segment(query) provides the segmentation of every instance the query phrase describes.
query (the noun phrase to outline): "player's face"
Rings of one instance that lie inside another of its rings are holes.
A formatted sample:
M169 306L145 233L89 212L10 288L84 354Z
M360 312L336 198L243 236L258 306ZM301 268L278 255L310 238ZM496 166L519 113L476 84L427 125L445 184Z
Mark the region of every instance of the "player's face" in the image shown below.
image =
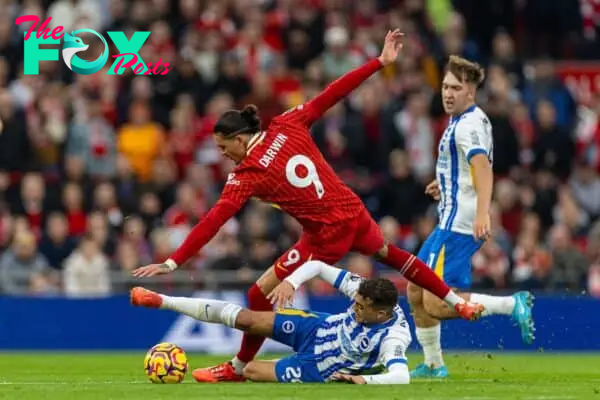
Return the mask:
M221 135L217 133L213 135L216 144L219 150L223 156L232 160L237 164L238 164L245 158L246 154L246 142L244 139L243 135L238 135L232 138L226 138Z
M384 322L389 319L389 315L384 311L378 308L373 307L372 300L362 297L359 293L355 297L355 302L353 306L356 322L363 324L376 324Z
M457 115L465 111L469 106L473 105L475 90L472 84L462 83L453 73L447 72L442 83L442 99L445 112L450 115Z

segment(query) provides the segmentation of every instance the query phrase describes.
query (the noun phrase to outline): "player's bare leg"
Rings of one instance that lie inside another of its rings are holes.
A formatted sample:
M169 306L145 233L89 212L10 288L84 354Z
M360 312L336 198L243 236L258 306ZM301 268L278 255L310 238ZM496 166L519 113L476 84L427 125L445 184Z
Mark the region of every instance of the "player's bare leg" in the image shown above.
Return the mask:
M249 379L259 381L277 381L273 364L270 369L259 362L253 361L245 365L241 375L238 374L230 361L213 367L195 369L192 373L195 380L202 383L233 382ZM264 338L272 336L275 314L272 312L260 312L244 309L242 309L238 315L234 327L246 333L253 335L260 336Z
M458 313L444 302L437 298L437 297L426 290L422 289L422 302L424 311L432 318L439 320L455 319L459 317ZM457 294L466 301L471 301L471 293L457 293ZM457 289L453 288L454 291L457 292Z
M233 368L234 374L229 376L234 380L243 379L244 374L243 372L245 368L252 360L264 342L266 335L256 334L251 331L245 331L242 341L240 352L232 359L211 368L214 370ZM248 306L252 309L261 311L272 310L272 304L266 299L266 295L272 291L280 282L274 270L273 265L267 270L261 276L248 292Z
M260 276L248 293L248 307L253 310L263 311L272 310L272 306L266 297L280 282L275 273L273 265ZM242 375L245 367L254 357L264 342L265 338L264 336L248 333L243 336L239 353L229 362L234 368L237 375Z
M447 370L444 365L441 343L441 330L440 321L430 316L426 311L423 303L424 289L410 282L407 287L407 295L413 317L416 327L415 331L417 339L423 350L424 362L418 365L411 373L411 378L431 378L435 377L442 378L448 375Z
M381 261L400 272L406 279L415 284L433 291L437 297L454 308L459 316L464 319L471 320L475 320L479 318L484 310L484 306L468 302L454 292L424 263L415 256L392 245L386 244L374 255Z
M272 361L251 361L244 367L243 374L244 377L254 382L278 382L275 368L276 362Z
M272 337L273 327L275 315L273 312L262 312L252 311L235 304L218 300L167 296L140 287L136 287L131 290L131 304L138 306L172 310L202 321L223 324L250 334L265 337ZM200 382L243 381L246 377L236 373L231 363L226 363L213 367L193 370L193 377ZM264 372L264 368L261 367L260 372Z

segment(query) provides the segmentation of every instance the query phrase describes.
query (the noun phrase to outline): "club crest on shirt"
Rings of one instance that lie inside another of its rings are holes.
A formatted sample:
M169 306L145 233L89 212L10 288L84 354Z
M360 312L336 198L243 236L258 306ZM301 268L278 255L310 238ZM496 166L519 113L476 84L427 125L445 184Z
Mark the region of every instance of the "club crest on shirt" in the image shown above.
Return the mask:
M235 173L229 173L225 185L240 185L240 181L235 178Z

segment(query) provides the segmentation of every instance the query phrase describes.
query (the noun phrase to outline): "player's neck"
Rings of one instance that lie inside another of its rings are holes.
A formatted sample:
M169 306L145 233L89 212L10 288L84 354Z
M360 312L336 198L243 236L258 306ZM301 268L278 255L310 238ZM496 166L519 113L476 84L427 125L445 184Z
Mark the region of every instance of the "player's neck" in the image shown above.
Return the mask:
M248 156L251 152L264 138L264 132L260 131L248 136L248 140L246 144L246 156Z
M474 102L472 102L468 104L462 111L453 113L450 116L452 120L454 120L460 117L466 113L471 111L476 107L476 103Z

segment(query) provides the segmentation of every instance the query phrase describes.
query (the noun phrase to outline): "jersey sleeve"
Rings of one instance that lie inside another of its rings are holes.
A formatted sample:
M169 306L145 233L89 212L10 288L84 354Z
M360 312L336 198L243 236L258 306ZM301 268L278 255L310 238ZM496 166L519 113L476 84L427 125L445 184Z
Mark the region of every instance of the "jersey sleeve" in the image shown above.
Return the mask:
M284 122L297 124L307 128L311 125L314 119L313 118L310 103L303 103L292 108L286 111L277 117L276 118L280 121Z
M378 363L384 366L388 369L395 364L407 364L406 352L410 343L407 338L390 336L389 336L384 339L384 340L381 344L380 350L378 358Z
M337 268L317 260L313 260L305 263L290 275L284 279L293 285L294 289L298 289L302 284L311 279L318 276L333 286L351 299L354 299L360 285L364 279L358 275L350 273L348 271Z
M340 270L340 271L333 284L333 286L345 295L351 299L353 299L358 291L360 285L364 280L364 278L356 274L351 273L345 270Z
M469 163L472 157L478 154L483 154L489 157L490 153L489 138L491 134L490 128L487 128L483 122L475 121L462 121L456 125L455 139L458 147L465 156Z
M245 171L233 172L229 174L221 194L219 201L229 202L239 206L240 209L250 197L254 195L259 182L260 182L260 176L257 172Z
M221 227L232 217L236 214L254 192L256 181L252 174L244 173L237 174L232 172L228 177L226 184L219 199L211 209L194 227L180 246L175 251L169 259L176 263L176 265L182 265L199 252L218 232Z
M307 127L322 116L326 111L350 93L359 86L372 75L384 67L383 65L376 57L366 63L343 75L339 78L331 83L320 93L313 99L282 114L280 118L295 122Z

